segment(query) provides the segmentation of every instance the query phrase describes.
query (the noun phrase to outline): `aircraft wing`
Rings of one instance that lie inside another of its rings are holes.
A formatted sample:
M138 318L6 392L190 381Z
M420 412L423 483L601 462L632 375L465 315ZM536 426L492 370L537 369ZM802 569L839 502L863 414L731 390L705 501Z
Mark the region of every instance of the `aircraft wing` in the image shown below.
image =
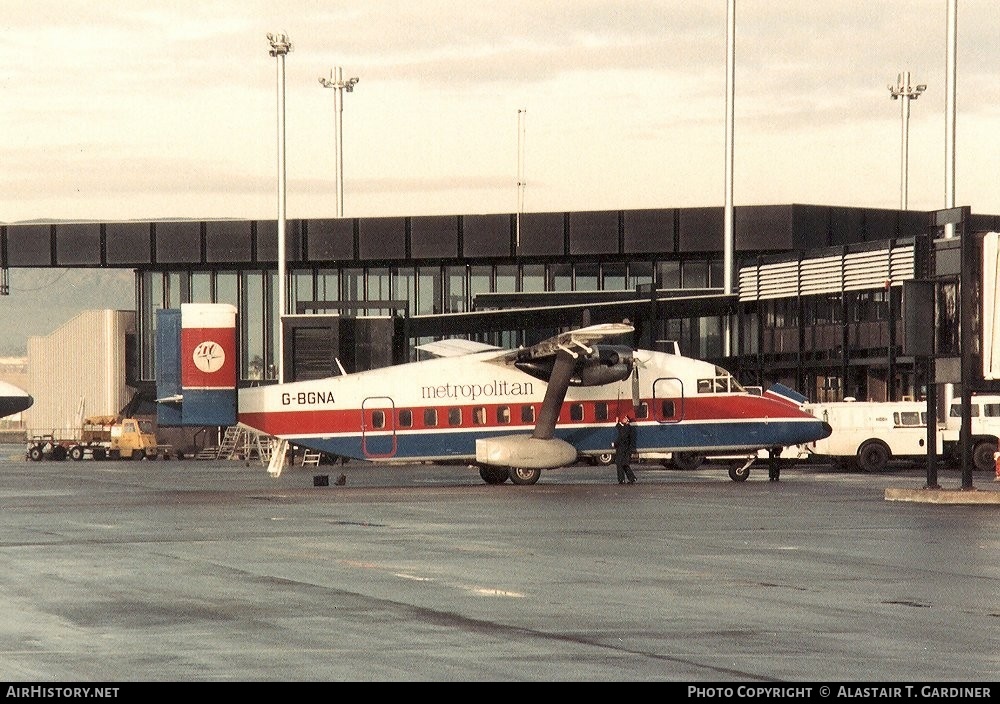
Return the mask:
M632 374L634 359L631 347L595 344L608 337L624 334L635 330L629 323L594 325L561 334L530 347L513 350L496 358L495 363L511 364L522 371L547 383L542 405L531 436L507 436L477 440L477 460L486 464L537 468L563 466L573 461L577 455L576 448L564 441L554 437L554 431L565 396L570 385L601 385L625 380Z
M634 332L634 326L627 323L609 323L590 326L563 333L526 348L511 351L505 358L523 360L529 358L533 359L553 357L561 350L565 351L575 358L582 352L587 354L591 353L590 345L608 337Z
M415 347L420 350L439 357L453 357L476 353L501 349L501 348L484 343L458 338L452 338L426 343Z

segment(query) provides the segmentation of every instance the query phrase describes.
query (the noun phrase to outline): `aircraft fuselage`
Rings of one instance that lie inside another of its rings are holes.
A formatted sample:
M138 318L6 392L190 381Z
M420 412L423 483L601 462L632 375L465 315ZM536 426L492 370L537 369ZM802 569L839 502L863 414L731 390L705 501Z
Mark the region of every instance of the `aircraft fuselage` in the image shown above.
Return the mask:
M239 422L262 432L311 449L353 459L415 461L476 461L476 440L533 433L548 383L503 362L503 352L490 352L430 360L330 378L239 390ZM632 378L608 384L569 387L561 407L553 436L572 445L582 454L597 454L611 449L618 417L628 413L635 421L640 451L682 452L746 451L811 442L829 434L823 423L790 403L746 392L728 373L708 362L671 354L641 350L634 353L638 362L638 405L634 407Z

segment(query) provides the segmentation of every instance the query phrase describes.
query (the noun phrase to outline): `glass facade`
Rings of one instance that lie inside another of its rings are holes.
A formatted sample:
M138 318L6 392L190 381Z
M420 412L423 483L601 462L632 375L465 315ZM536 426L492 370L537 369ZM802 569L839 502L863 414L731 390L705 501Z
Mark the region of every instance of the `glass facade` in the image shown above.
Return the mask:
M408 301L409 316L472 311L477 293L501 293L586 290L629 290L652 281L653 271L680 278L681 263L644 261L588 263L500 263L494 264L349 267L315 267L288 270L288 310L295 313L297 304L311 301L364 303L391 299ZM156 309L177 307L188 302L225 302L237 306L242 382L275 379L276 346L279 335L275 270L250 269L206 271L145 271L138 274L143 381L155 379L155 333ZM685 320L661 320L660 338L680 341L682 351L703 356L721 353L721 318L710 318L695 323ZM471 337L494 345L513 346L524 343L524 331L484 331ZM703 260L699 263L685 262L684 271L695 277L691 286L703 287L711 263ZM391 309L375 305L343 312L349 315L392 315ZM336 315L338 310L316 311Z

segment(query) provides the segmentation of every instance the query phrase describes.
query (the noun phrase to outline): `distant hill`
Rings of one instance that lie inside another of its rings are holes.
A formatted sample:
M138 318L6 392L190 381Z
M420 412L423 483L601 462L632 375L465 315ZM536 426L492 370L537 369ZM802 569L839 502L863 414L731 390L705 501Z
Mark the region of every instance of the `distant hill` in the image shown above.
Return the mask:
M134 272L130 270L112 269L9 269L10 295L0 297L0 356L24 356L27 352L27 340L29 336L47 335L83 310L96 309L135 310Z

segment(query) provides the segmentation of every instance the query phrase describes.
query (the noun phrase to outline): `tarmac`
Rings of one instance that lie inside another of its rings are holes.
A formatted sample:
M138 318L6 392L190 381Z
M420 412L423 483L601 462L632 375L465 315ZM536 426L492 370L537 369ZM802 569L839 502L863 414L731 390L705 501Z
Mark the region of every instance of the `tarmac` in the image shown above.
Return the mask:
M229 461L28 462L12 457L0 462L0 679L9 683L121 683L182 682L434 681L443 682L653 681L679 683L993 683L1000 672L996 635L1000 609L1000 491L991 474L975 473L975 491L961 491L958 472L940 472L941 490L926 490L920 469L901 468L875 475L836 472L827 467L801 466L782 470L780 482L767 482L766 467L754 466L746 482L732 482L723 466L684 472L639 464L637 485L617 485L614 467L573 467L545 472L536 486L487 486L467 467L348 465L287 468L275 479L260 465Z

